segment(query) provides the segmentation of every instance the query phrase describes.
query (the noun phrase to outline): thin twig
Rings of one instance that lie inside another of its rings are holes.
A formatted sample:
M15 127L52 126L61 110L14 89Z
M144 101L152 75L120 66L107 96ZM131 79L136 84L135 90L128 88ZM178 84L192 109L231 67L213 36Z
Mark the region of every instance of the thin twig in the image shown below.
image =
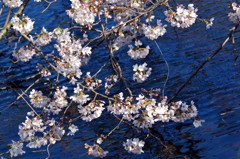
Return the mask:
M24 92L17 97L15 101L10 104L2 110L0 111L1 113L6 110L14 104L21 98L22 98L22 96L26 94L28 90L32 88L34 85L40 81L40 79L38 79L32 83Z
M119 128L120 125L123 121L123 117L122 117L119 123L107 134L108 135L104 137L106 138L109 137L115 130Z
M205 65L207 63L216 55L222 50L228 41L232 38L233 34L236 30L238 28L239 24L238 24L232 28L228 36L227 37L214 52L202 62L192 75L184 82L181 86L168 101L169 103L173 101L173 100L180 92L190 81L193 77L197 75L197 74Z
M52 3L56 2L56 0L54 0L50 2L46 0L44 1L48 3L48 6L40 13L43 13L49 8Z
M40 115L35 111L35 110L25 98L19 93L15 90L13 89L26 103L34 113L38 116ZM25 95L23 91L20 89L24 95Z
M164 60L167 67L167 71L168 71L166 79L163 87L162 92L163 95L162 95L164 98L164 91L169 78L170 72L169 65L167 61L164 56L163 52L161 50L159 45L156 41L155 39L154 41L158 49L162 56L163 60Z
M51 144L52 143L48 144L47 149L46 148L48 155L46 159L49 159L51 155L49 149L49 148Z
M4 29L6 26L9 22L10 17L12 9L10 8L9 7L7 16L5 22L5 23L3 27Z

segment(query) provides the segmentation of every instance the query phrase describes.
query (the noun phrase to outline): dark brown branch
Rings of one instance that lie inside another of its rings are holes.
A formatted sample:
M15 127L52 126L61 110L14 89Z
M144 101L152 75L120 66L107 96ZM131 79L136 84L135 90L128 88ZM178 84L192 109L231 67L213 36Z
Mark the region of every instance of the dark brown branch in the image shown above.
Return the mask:
M230 32L227 37L214 52L202 62L202 64L198 66L198 67L195 71L181 86L168 101L169 103L173 101L173 100L181 91L190 81L193 77L197 75L197 74L205 65L207 63L216 55L222 50L228 41L232 38L233 34L237 29L239 25L238 23L237 25L233 27L230 31Z

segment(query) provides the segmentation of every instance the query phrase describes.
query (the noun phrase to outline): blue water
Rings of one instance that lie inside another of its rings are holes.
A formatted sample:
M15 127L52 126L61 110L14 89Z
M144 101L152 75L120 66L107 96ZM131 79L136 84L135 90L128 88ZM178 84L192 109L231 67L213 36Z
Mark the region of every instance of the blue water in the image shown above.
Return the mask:
M167 142L169 147L169 151L165 150L157 140L151 137L147 138L143 155L133 155L126 152L123 148L122 143L124 139L135 137L146 138L145 133L138 133L127 125L122 124L119 130L103 143L103 148L110 152L106 158L200 158L233 159L240 158L240 125L239 121L240 113L239 105L240 93L240 60L233 61L239 53L239 33L235 33L235 46L230 43L208 63L204 67L190 82L180 93L174 100L183 100L187 102L194 101L198 107L199 115L205 122L201 128L195 128L190 120L184 123L180 124L173 123L157 124L154 127L164 138ZM199 8L198 15L202 18L215 18L214 25L211 29L206 30L204 24L199 21L190 28L186 29L175 29L168 27L167 32L164 36L157 41L162 50L170 68L170 75L165 90L167 96L171 97L174 93L181 85L212 52L216 50L220 43L224 40L233 24L228 19L227 14L229 10L227 1L207 0L192 0L188 3L194 3ZM118 122L115 118L105 113L97 120L87 123L79 121L76 123L80 129L74 137L64 137L62 141L50 147L51 158L93 158L92 156L88 156L84 147L84 143L92 144L97 139L97 135L108 133ZM167 68L155 44L146 39L143 43L152 47L150 55L146 59L149 66L153 68L152 74L147 82L142 85L138 85L132 81L132 65L137 62L129 58L126 53L128 49L127 46L116 53L128 81L134 83L130 86L135 93L139 92L140 88L148 88L157 87L162 88L167 74ZM47 6L46 4L30 2L25 11L25 14L32 18L36 19L34 32L39 32L43 26L50 30L58 26L67 27L71 26L72 22L65 12L65 9L70 7L70 1L59 0L51 5L47 11L42 14L40 12ZM18 39L12 39L12 42L5 38L0 43L0 52L4 54L0 56L0 76L1 82L13 81L21 79L27 76L31 76L35 74L34 69L40 58L36 57L31 62L14 64L11 61L11 56L15 43ZM18 125L25 120L26 113L29 109L22 100L17 103L0 114L0 153L4 152L8 150L7 144L11 144L11 140L18 140ZM88 65L83 67L83 73L87 70L95 72L108 57L105 47L103 45L93 53ZM15 92L11 89L0 90L0 109L4 109L9 104L13 102L17 96ZM19 157L24 159L31 158L47 158L47 153L43 147L42 151L25 149L27 153ZM109 65L103 70L105 74L100 74L99 78L105 77L103 75L114 73ZM3 26L7 12L6 7L0 18L0 24ZM31 81L19 83L23 91L34 79L29 80ZM42 84L37 84L35 88L42 89ZM177 1L178 4L187 4L186 1ZM46 52L51 52L51 48L45 48ZM61 79L61 86L67 81ZM114 91L119 92L120 86ZM157 13L161 19L161 13ZM143 60L138 60L138 62L143 62ZM6 85L0 85L1 88ZM97 35L89 35L93 37ZM236 50L234 54L234 46Z

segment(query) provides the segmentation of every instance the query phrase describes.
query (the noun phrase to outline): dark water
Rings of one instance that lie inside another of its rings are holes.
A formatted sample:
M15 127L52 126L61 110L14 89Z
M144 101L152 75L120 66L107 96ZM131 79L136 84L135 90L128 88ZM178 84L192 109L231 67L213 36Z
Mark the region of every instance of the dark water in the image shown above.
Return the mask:
M169 154L156 139L148 137L144 149L145 153L142 155L134 155L126 153L122 146L123 139L134 137L144 138L144 134L138 134L126 125L121 125L120 130L116 131L102 146L110 152L107 158L174 158L184 158L184 156L190 158L200 158L233 159L240 158L240 110L239 106L240 90L240 59L234 61L234 58L239 55L239 33L235 33L235 46L230 43L199 72L181 92L175 100L183 100L189 102L193 99L198 107L200 118L206 121L201 128L196 128L192 125L192 121L188 121L182 124L170 123L162 124L160 123L155 125L155 129L163 136L170 146L172 154ZM227 14L229 10L227 1L207 0L193 0L188 3L194 3L199 10L198 13L199 17L215 18L214 25L211 29L206 30L204 24L199 21L188 29L173 29L168 26L167 33L157 41L161 48L170 67L170 76L164 92L170 97L194 71L198 65L214 51L225 38L229 32L228 30L233 26L228 20ZM51 158L93 158L92 156L88 156L84 147L84 143L92 144L97 139L97 135L108 133L119 121L106 114L97 120L89 123L81 122L75 123L79 126L80 130L74 137L66 137L60 142L50 147ZM68 27L72 25L64 21L72 21L66 16L65 9L70 7L70 2L62 1L55 2L44 14L39 14L46 6L45 4L30 2L25 11L26 15L36 18L35 27L34 31L39 32L44 25L49 30L57 26ZM5 39L0 42L0 53L4 53L0 56L0 65L1 72L0 76L1 82L13 81L21 79L27 76L31 76L37 73L32 71L35 67L38 59L25 63L13 64L10 57L17 39L13 39L13 43ZM0 153L8 150L7 145L13 140L18 140L18 125L25 120L26 113L30 110L21 100L0 115ZM151 53L146 60L153 69L150 80L142 85L133 84L132 88L136 93L141 88L163 87L167 73L166 66L155 44L147 40L143 43L151 45ZM116 54L128 80L132 83L132 65L137 62L132 60L126 54L128 48L126 46ZM83 72L85 69L95 72L108 57L104 47L101 47L94 52L88 66L83 67ZM0 90L0 109L4 109L9 104L15 100L17 94L11 89ZM26 150L28 153L19 158L43 158L47 157L47 152L42 148L43 151L35 150ZM35 80L33 79L28 82L23 82L19 84L23 89ZM6 9L0 17L1 27L5 21ZM108 74L112 74L110 66L103 71ZM180 4L186 4L186 1L176 1ZM51 52L51 47L45 50ZM42 86L39 83L35 88ZM161 10L159 10L159 16L161 17ZM101 73L99 77L104 77ZM65 84L63 79L61 84Z

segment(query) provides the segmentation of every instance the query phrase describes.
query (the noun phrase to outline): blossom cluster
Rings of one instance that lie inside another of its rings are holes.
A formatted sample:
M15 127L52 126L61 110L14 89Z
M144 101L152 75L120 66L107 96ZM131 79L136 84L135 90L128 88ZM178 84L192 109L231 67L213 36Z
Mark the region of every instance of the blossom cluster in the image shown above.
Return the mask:
M23 18L21 19L16 16L14 16L11 21L12 21L13 29L17 31L18 31L23 34L27 34L31 32L32 31L34 22L27 16L23 16Z
M185 28L189 27L193 24L195 23L196 19L199 16L195 13L199 10L197 9L195 9L193 4L188 4L188 9L184 9L186 8L182 5L177 6L176 12L172 10L168 10L163 13L167 16L166 21L170 22L172 27L178 27Z
M142 47L139 46L142 46L142 42L139 40L134 42L136 43L135 44L136 48L135 48L131 45L129 45L129 49L130 48L128 52L127 52L130 57L135 60L138 59L145 58L149 53L150 48L148 45L146 48Z
M15 8L18 7L23 3L22 0L3 0L3 3L7 6L11 8Z
M101 116L102 112L105 108L103 107L105 103L104 101L99 100L95 100L84 106L80 105L78 106L79 112L81 116L82 120L84 120L88 122L92 121L92 120L97 118Z
M16 141L12 141L11 148L9 151L10 151L10 156L12 157L16 157L25 153L25 151L23 151L23 143L19 142L21 141L14 142Z
M153 98L147 98L143 95L139 95L136 99L133 99L133 97L126 97L124 100L123 93L120 93L114 96L115 100L115 102L109 104L108 109L112 114L118 115L122 115L124 119L133 122L133 123L136 127L143 128L151 128L154 123L159 121L164 122L168 122L171 120L175 122L183 122L188 119L191 119L197 116L198 112L196 107L193 102L189 105L188 105L184 102L180 101L169 104L167 102L167 97L165 97L159 102L157 102L157 100ZM133 102L136 101L138 102Z
M29 97L30 97L31 104L36 108L43 108L44 111L49 113L58 114L62 111L63 108L67 107L68 103L67 98L66 100L67 92L66 94L67 87L63 86L62 88L57 88L55 93L53 99L51 99L43 95L44 94L40 91L37 91L33 89L30 93Z
M71 135L71 136L75 135L76 132L79 131L78 127L76 125L72 124L67 128L70 130L68 134L66 135Z
M143 31L146 37L152 40L156 40L159 36L163 36L166 32L166 29L167 25L163 25L161 22L161 20L157 20L157 25L156 27L149 25L150 26L144 25L143 26Z
M140 154L144 152L142 149L145 143L144 141L138 139L138 138L135 138L131 139L127 139L127 141L123 143L124 148L129 152L136 154Z
M27 117L24 123L21 123L23 124L19 126L19 133L18 133L22 141L29 142L27 145L27 147L32 148L39 148L47 144L47 139L42 136L40 137L36 136L38 135L36 134L43 133L46 128L46 126L44 124L42 119L38 117L31 118Z
M135 80L139 83L141 83L145 81L151 74L151 72L152 68L148 67L147 68L147 63L143 63L145 64L139 65L137 64L133 65L133 71L135 72L133 76L133 80Z
M136 36L135 31L136 31L134 26L132 25L134 24L128 24L130 25L123 26L120 31L119 36L115 39L113 41L112 47L114 51L116 51L120 49L122 47L130 43L131 43L131 42L135 37L136 39Z
M73 100L71 101L73 101L81 105L85 104L86 103L90 100L89 95L84 93L83 89L80 88L79 85L78 86L74 88L74 92L75 94L69 98Z
M55 85L49 89L57 89L46 96L44 92L32 89L29 96L32 111L28 113L25 121L19 125L19 134L21 141L12 142L10 152L11 157L15 157L24 153L23 149L23 143L27 143L26 146L30 148L39 148L48 144L54 144L62 139L64 135L72 136L79 131L78 127L71 122L74 120L67 116L67 112L70 107L76 104L76 111L79 116L75 119L80 119L89 122L100 117L104 110L115 116L121 116L123 120L131 124L140 129L144 129L151 128L157 122L183 122L189 119L194 119L193 125L198 128L204 120L200 120L196 119L198 112L194 103L188 104L182 101L167 103L167 97L160 96L160 89L143 90L147 95L140 94L131 96L126 96L121 92L110 97L110 90L119 80L119 75L113 75L106 77L104 86L106 95L101 94L104 90L97 88L102 88L102 80L96 77L100 71L93 75L86 71L86 75L82 77L82 72L81 67L89 62L92 51L92 43L96 39L88 39L87 30L101 23L102 31L101 35L95 38L106 36L108 45L114 56L118 54L114 52L126 45L135 42L134 45L129 45L128 55L135 60L147 57L151 48L143 44L138 35L142 35L151 40L155 40L164 35L167 31L166 29L167 25L162 24L161 20L157 20L157 25L153 27L150 23L154 18L151 9L145 10L147 6L154 6L155 1L133 0L71 0L71 8L66 11L67 15L80 25L83 25L79 31L83 33L82 38L78 38L79 34L72 33L71 30L76 28L56 28L52 31L48 31L43 27L40 33L34 37L29 36L32 44L22 47L18 50L14 51L13 55L18 61L27 62L36 54L40 52L40 48L53 42L58 54L53 53L45 56L43 53L44 58L49 65L44 64L40 66L42 69L40 72L43 77L50 75L52 70L56 70L58 75L62 75L70 80L70 83L74 85L73 95L67 95L67 87ZM182 5L177 6L176 12L170 9L163 13L167 16L166 20L174 27L186 28L194 24L198 16L193 4L189 4L187 9ZM29 34L33 29L34 22L28 17L24 15L21 19L14 15L11 21L13 29L23 34ZM133 65L133 80L142 83L151 75L152 70L145 61L143 64L137 64ZM123 147L130 153L139 154L143 153L143 147L145 142L137 138L128 139L123 143ZM106 137L100 137L93 146L86 144L85 146L88 150L88 154L102 158L109 154L99 146ZM229 14L230 20L234 22L239 21L239 6L235 3L232 4L234 12ZM4 4L13 8L18 7L22 4L22 0L3 0ZM112 28L108 28L107 18L111 18L113 14L115 22L109 23ZM140 23L143 18L141 14L146 12L147 17L146 24ZM207 22L207 27L211 27L213 19ZM94 24L97 15L99 15L100 21ZM99 99L99 95L106 100ZM33 0L36 2L41 2L41 0ZM96 26L96 31L99 32L98 28ZM106 17L103 18L103 12ZM94 98L91 93L95 94ZM91 31L95 31L94 27Z
M27 46L24 46L17 50L14 50L13 54L11 55L17 59L17 61L27 62L28 60L29 62L30 58L31 60L34 54L35 56L36 52L35 48L30 45L25 45Z
M87 4L84 4L78 0L71 0L72 4L71 3L72 8L69 10L67 10L67 14L73 19L76 21L75 22L80 24L81 25L85 25L94 23L95 19L96 13L93 12Z
M85 144L85 148L88 149L88 154L91 155L96 156L94 157L104 158L109 152L108 151L104 151L98 144L93 144L95 145L91 146L87 144Z
M85 77L82 78L86 87L91 90L99 88L101 86L102 80L98 79L95 77L90 75L90 72L87 72L85 76Z
M105 94L107 94L107 95L110 93L110 89L119 81L119 79L118 75L112 75L110 76L105 78L105 82L106 80L105 85Z
M231 12L228 14L230 21L231 21L237 24L238 23L240 22L240 7L237 3L233 2L235 3L232 3L232 6L233 12Z
M38 116L30 118L28 117L27 116L25 122L22 123L19 127L19 133L18 133L21 139L21 141L25 142L29 142L28 143L26 146L30 148L39 148L49 143L51 144L55 144L57 140L59 142L65 133L65 131L63 128L56 125L57 124L55 120L48 120L44 121ZM29 113L29 115L31 114L33 113ZM74 133L76 132L72 132L70 133ZM75 131L77 130L72 130Z
M56 92L54 93L54 97L49 103L47 106L48 107L44 107L44 111L49 113L53 113L54 115L59 114L62 110L68 106L67 96L66 89L67 91L67 87L63 86L63 87L60 88L60 87L56 89Z
M31 104L36 108L43 108L48 105L48 104L50 100L51 99L45 96L42 95L44 94L40 91L36 91L34 88L30 93L29 97L30 99Z
M89 57L91 53L91 48L89 47L82 47L82 45L86 39L81 40L74 37L74 35L70 36L70 33L68 29L56 28L53 32L53 37L58 40L56 41L59 43L55 45L55 48L59 51L59 55L62 57L56 60L57 71L61 73L66 77L72 80L74 84L75 80L76 82L75 77L79 78L82 74L80 68L82 65L84 60L89 58Z
M52 37L52 33L47 31L43 26L41 33L38 35L36 36L39 38L36 39L34 43L39 46L43 46L46 45L50 43Z

